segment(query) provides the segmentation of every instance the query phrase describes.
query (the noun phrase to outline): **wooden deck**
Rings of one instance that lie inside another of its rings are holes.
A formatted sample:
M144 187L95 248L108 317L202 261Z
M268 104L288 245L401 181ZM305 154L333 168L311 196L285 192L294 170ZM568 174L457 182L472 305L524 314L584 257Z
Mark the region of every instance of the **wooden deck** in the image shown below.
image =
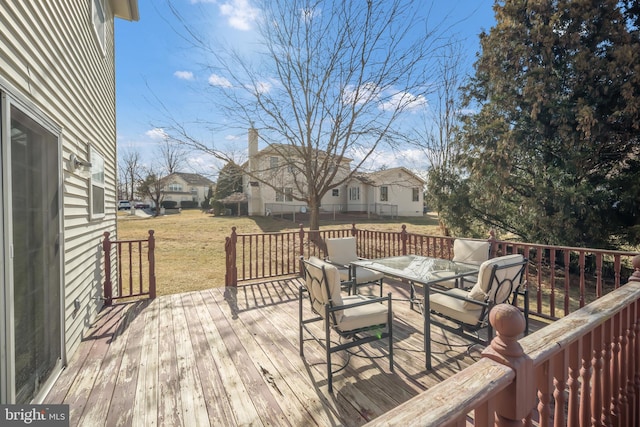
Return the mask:
M345 369L334 375L334 393L328 394L323 350L314 340L305 341L305 358L299 356L298 329L298 278L238 286L236 296L219 288L118 305L104 309L46 398L45 403L69 403L71 425L86 426L236 426L305 426L362 425L478 360L481 348L432 326L433 371L425 371L421 314L409 309L407 286L400 283L385 284L385 292L393 292L395 371L390 373L384 341L363 346L350 355L334 356L335 369L348 361ZM307 300L303 309L309 310Z

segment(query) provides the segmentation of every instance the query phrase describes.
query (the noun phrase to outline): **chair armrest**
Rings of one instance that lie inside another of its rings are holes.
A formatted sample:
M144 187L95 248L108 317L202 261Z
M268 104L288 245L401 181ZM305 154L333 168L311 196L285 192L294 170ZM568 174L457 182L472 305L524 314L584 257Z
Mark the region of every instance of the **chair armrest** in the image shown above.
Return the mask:
M347 268L350 269L350 264L347 264L347 265L335 262L328 259L325 259L325 263L326 262L337 267L343 268Z
M391 292L385 297L380 297L369 299L355 303L347 304L339 306L330 307L329 312L337 311L355 307L371 304L378 303L391 300Z
M430 290L436 293L443 294L451 298L475 304L480 306L487 307L491 306L491 301L489 301L488 297L483 301L481 301L461 296L448 292L449 290L444 289L430 288Z

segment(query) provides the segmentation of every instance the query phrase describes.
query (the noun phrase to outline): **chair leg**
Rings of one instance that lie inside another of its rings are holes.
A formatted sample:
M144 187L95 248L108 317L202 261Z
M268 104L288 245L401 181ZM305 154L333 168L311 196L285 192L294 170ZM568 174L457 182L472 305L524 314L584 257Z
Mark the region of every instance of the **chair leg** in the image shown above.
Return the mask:
M393 321L392 302L392 298L390 292L388 295L388 335L389 357L390 371L392 372L394 371L393 354Z
M325 325L325 341L326 339L325 345L327 365L328 385L328 390L331 394L333 390L332 381L332 376L331 353L330 329L329 320L329 310L327 305L325 310L326 314L324 323Z
M303 320L303 289L301 286L299 289L299 326L300 356L304 356L303 349L303 331L304 327Z

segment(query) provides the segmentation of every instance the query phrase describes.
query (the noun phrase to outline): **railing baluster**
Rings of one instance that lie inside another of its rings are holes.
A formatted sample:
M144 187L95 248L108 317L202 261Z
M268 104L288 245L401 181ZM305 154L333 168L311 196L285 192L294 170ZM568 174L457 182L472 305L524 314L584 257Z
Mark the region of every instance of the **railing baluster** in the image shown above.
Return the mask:
M603 363L602 356L602 327L598 327L592 332L593 340L592 363L591 361L593 371L591 388L592 392L591 399L591 426L601 426L602 412L602 401L603 403L602 390L603 385L602 376Z
M553 393L554 401L554 424L563 426L566 425L565 420L565 407L566 403L565 394L565 384L566 386L565 378L567 371L567 363L568 351L565 350L561 352L554 358L552 363L553 369L553 381L554 389Z
M590 384L591 380L591 365L592 353L591 336L588 332L581 340L582 344L581 352L581 362L580 375L581 379L580 396L580 403L579 426L586 426L590 424L591 420L590 408L591 392Z

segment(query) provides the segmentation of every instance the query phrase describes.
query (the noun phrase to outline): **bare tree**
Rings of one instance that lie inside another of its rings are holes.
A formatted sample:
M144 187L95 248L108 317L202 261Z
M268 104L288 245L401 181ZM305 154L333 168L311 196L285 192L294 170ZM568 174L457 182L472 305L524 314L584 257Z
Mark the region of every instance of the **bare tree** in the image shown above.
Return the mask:
M145 167L145 178L141 180L137 189L137 190L140 195L150 199L155 204L155 212L154 216L159 216L161 211L161 207L164 197L164 186L165 184L162 171L159 167L155 166Z
M445 235L449 234L448 228L441 218L439 202L440 195L448 188L447 182L450 176L459 175L454 162L458 147L455 142L456 130L460 122L461 87L465 79L463 71L463 50L461 44L452 42L441 51L441 55L436 58L437 76L434 95L430 99L429 107L425 112L420 128L414 130L410 136L410 143L421 149L429 163L427 187L427 199L438 214L441 229Z
M164 138L159 147L159 153L165 168L168 174L179 172L184 165L186 160L186 152L183 146L171 142L169 138Z
M293 199L306 202L311 210L310 227L318 230L320 201L327 192L346 181L361 168L375 150L393 144L400 132L397 122L409 110L424 108L427 96L432 89L431 57L446 41L439 36L440 28L427 26L423 3L406 0L381 1L305 0L268 0L260 3L262 15L258 25L261 39L257 61L219 43L212 43L185 24L185 35L211 57L209 87L212 101L225 116L226 129L234 125L237 129L257 128L262 142L285 161L277 165L278 170L287 170L294 192L290 195ZM174 121L166 130L173 139L192 148L204 151L226 161L232 161L222 148L196 138L184 124ZM278 190L278 185L273 181L274 165L247 162L244 172L251 176L251 180ZM360 154L350 170L343 167L355 152Z
M127 200L133 200L135 199L134 195L137 184L140 179L139 172L141 165L139 152L135 151L126 151L120 160L119 165L119 178L120 180L119 187Z

